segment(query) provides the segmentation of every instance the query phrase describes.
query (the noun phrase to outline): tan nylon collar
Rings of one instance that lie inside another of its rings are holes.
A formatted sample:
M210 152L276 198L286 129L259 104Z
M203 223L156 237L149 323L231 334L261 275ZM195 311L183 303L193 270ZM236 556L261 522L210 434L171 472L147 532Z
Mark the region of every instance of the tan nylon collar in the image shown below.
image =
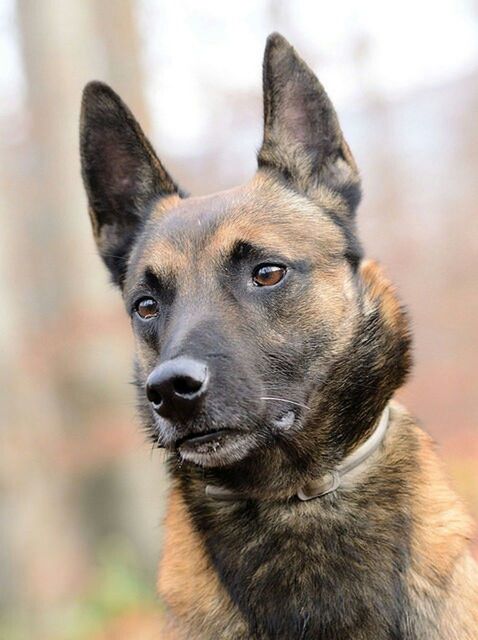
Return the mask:
M356 469L374 453L383 440L389 424L390 409L388 403L379 419L376 427L366 441L364 442L347 457L331 472L316 480L309 482L297 492L297 496L300 500L305 501L317 498L333 492L341 485L343 478ZM206 485L205 492L207 497L220 501L232 501L239 500L244 497L239 494L223 487L212 485Z

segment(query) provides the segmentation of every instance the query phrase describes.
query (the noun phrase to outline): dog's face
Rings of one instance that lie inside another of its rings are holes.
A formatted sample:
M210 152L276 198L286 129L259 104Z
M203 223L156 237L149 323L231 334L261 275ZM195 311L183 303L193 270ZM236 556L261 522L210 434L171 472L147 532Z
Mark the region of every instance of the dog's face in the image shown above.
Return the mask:
M259 171L247 185L207 197L185 197L164 169L129 111L109 88L94 82L85 91L82 116L82 161L92 220L100 252L122 292L131 319L137 347L136 370L142 417L159 445L178 452L181 458L204 467L231 467L243 460L280 457L307 457L305 443L325 406L340 402L346 366L364 338L364 321L377 307L371 294L367 297L360 268L361 252L355 235L354 215L360 196L358 173L331 104L320 83L285 40L276 34L269 39L264 62L264 141L258 157ZM390 327L398 316L396 305L387 315Z
M300 429L310 404L330 365L351 338L357 307L357 297L343 235L320 207L279 183L273 175L257 175L249 185L209 197L182 200L174 196L155 206L132 253L124 286L125 300L132 317L137 346L137 371L140 391L145 389L149 375L179 358L207 366L207 388L197 402L180 402L162 410L145 399L149 421L165 446L177 447L182 457L203 465L226 465L248 454L251 448L268 444L277 432ZM189 375L187 363L182 374ZM199 437L207 432L211 437Z

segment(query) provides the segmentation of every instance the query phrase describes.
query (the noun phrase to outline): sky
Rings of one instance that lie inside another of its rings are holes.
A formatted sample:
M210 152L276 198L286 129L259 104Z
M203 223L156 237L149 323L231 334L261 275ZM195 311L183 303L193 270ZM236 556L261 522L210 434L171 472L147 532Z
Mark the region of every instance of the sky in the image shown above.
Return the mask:
M338 108L355 109L366 99L395 100L420 87L438 85L467 72L478 63L478 12L469 0L404 0L394 3L372 0L338 0L332 3L321 0L242 0L238 3L219 0L137 0L137 17L147 101L152 116L153 138L160 139L173 155L201 155L210 141L211 126L220 106L221 96L257 94L261 79L260 63L267 33L279 29L296 47L318 74ZM0 0L0 120L10 121L11 115L21 108L25 99L25 87L16 21L14 0Z
M207 143L208 106L218 88L231 94L255 92L260 88L261 70L260 65L266 36L272 30L279 30L291 41L316 72L338 108L353 108L372 95L394 100L418 88L443 83L470 70L478 61L478 33L477 16L471 4L465 0L402 0L398 3L369 0L339 0L333 3L322 0L300 0L292 2L272 2L264 0L242 0L234 3L217 0L171 2L154 0L140 0L138 13L140 30L144 39L143 61L147 77L147 95L157 136L181 155L187 150L191 152Z

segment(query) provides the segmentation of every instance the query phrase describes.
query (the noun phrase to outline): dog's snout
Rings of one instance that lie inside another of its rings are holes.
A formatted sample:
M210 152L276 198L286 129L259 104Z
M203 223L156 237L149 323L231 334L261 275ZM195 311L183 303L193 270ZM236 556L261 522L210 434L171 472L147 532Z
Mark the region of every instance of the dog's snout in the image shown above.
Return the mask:
M207 391L209 376L208 366L204 363L183 356L167 361L158 366L148 377L146 385L146 394L155 411L163 417L183 421L192 417L198 409Z

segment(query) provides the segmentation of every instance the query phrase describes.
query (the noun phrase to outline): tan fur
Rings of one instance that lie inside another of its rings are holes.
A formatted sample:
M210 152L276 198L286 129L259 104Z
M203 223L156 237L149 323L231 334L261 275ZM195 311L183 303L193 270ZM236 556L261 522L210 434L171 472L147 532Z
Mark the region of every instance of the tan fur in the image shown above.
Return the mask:
M373 260L366 260L361 263L360 273L368 291L370 301L380 306L384 318L386 322L391 329L399 328L403 323L403 311L393 285L384 274L383 267Z
M412 607L421 613L425 625L423 635L411 636L431 640L478 640L478 566L469 553L470 541L475 532L474 525L460 499L450 486L442 462L435 452L435 443L414 421L404 408L398 402L391 402L391 422L385 442L384 450L379 456L378 465L383 465L382 472L401 465L405 459L410 459L410 446L414 443L416 468L410 476L410 484L403 490L409 492L409 506L412 523L411 557L407 571L407 586ZM468 629L475 629L471 636Z
M420 445L418 454L420 470L415 506L415 535L413 539L416 557L420 559L420 564L426 572L426 577L431 580L449 574L460 555L464 552L473 536L474 529L472 520L464 511L461 501L447 483L441 462L434 451L434 444L427 434L420 430L416 430Z
M153 242L138 265L140 269L144 270L148 268L152 269L157 275L166 277L179 271L183 271L189 267L188 261L186 256L175 248L168 240L160 239Z
M159 220L167 211L173 209L181 203L181 197L176 193L175 193L162 198L157 201L153 210L151 214L151 219Z
M223 634L226 625L238 630L239 620L235 621L237 615L214 570L211 565L201 540L194 529L183 500L178 489L173 488L170 493L164 527L165 533L162 556L158 577L158 591L170 613L170 621L165 625L164 638L180 640L184 637L189 640L215 637L211 633ZM223 638L234 637L226 635L217 636Z
M461 500L450 487L446 478L441 461L434 451L434 444L429 436L416 427L416 434L419 444L418 457L419 465L416 489L413 506L413 515L414 525L412 543L413 550L409 576L409 589L417 594L430 593L442 601L440 590L444 584L451 584L451 589L440 605L441 612L439 626L441 634L439 638L463 640L476 640L478 636L478 569L469 552L470 541L474 533L473 522L464 509ZM471 635L463 630L473 628L476 632Z

